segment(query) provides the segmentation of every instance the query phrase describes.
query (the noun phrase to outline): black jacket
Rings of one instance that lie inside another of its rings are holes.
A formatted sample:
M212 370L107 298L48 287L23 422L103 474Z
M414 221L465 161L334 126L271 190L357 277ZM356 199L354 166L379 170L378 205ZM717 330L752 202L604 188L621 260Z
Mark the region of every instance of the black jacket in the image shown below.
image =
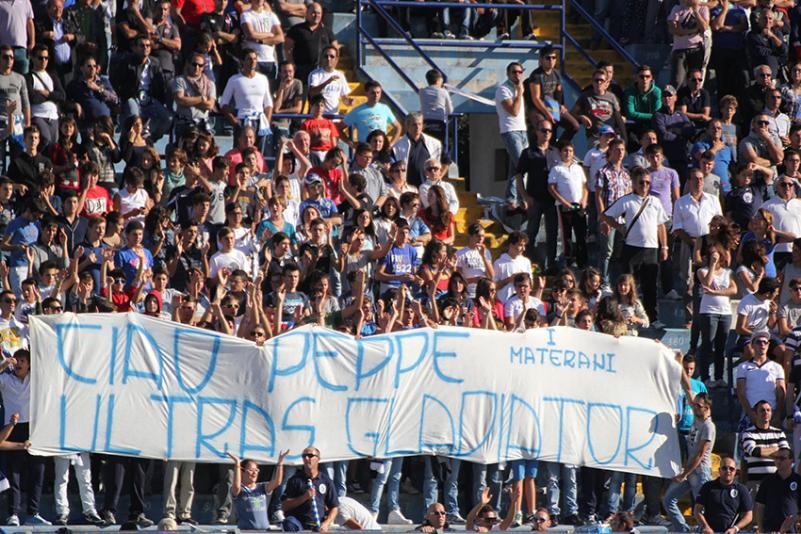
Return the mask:
M166 85L160 63L156 57L150 56L147 65L143 66L137 56L132 53L114 59L111 70L110 81L121 101L137 97L141 78L145 68L148 69L150 80L149 96L164 104L165 100Z

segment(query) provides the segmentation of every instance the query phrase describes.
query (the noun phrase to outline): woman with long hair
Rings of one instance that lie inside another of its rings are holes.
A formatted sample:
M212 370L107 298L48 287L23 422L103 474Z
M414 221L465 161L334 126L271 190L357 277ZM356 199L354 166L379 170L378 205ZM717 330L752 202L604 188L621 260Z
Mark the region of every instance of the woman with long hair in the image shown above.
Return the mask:
M83 146L77 143L78 128L75 120L70 117L60 119L58 141L49 146L49 157L53 165L52 169L56 179L56 186L59 193L71 191L79 193L80 189L80 179L79 166L82 161L86 159L86 152Z
M153 146L151 142L144 137L144 125L141 118L135 114L126 119L123 125L118 143L122 154L122 160L126 162L126 166L138 166L141 161L141 157L145 149Z
M361 208L353 210L353 220L356 226L360 228L364 233L365 240L364 245L364 250L372 250L379 247L372 212L369 210Z
M594 309L598 302L605 294L602 288L603 279L600 270L594 267L587 267L583 272L578 287L587 302L588 309Z
M448 263L448 246L441 241L434 239L426 245L421 264L418 273L423 280L424 285L423 289L426 294L434 293L436 298L448 291L450 278L453 271L453 266Z
M447 244L453 244L455 236L455 226L453 216L449 209L449 205L445 193L441 187L435 185L430 188L428 192L428 198L429 204L427 208L420 210L420 217L429 228L433 239L437 239Z
M504 315L503 304L497 296L497 292L495 283L491 278L482 277L476 282L475 297L473 300L472 327L494 330L504 330L504 324L503 317Z
M389 195L381 207L378 216L374 219L373 224L374 225L377 244L381 245L387 241L392 224L400 217L400 205L399 200Z
M713 244L708 247L706 264L697 270L696 275L703 291L699 311L699 318L701 325L700 378L706 382L707 387L722 387L726 384L723 379L724 363L724 351L731 324L731 297L737 295L737 285L729 264L729 257L721 245ZM715 380L710 383L709 368L714 361Z
M638 297L636 282L632 274L624 274L619 276L613 290L613 295L617 301L622 315L627 325L629 335L638 336L638 330L642 328L648 328L649 324L649 319Z
M417 193L419 189L407 182L407 162L404 160L393 162L389 167L388 175L390 179L389 187L387 192L388 196L400 199L401 195L407 192L412 192Z
M773 254L777 239L775 232L773 230L773 214L765 208L759 208L754 215L749 221L748 226L748 230L742 237L740 244L741 255L744 246L749 242L753 240L757 241L763 246L766 260L764 264L764 277L772 278L777 276L777 270L773 258ZM755 291L756 284L750 284L739 275L739 268L738 271L738 277L749 289L749 293ZM741 258L740 265L745 263ZM749 288L753 287L753 291Z
M391 146L386 133L379 128L370 132L366 139L366 143L369 144L373 151L373 165L379 168L384 176L387 177L389 169L393 159Z

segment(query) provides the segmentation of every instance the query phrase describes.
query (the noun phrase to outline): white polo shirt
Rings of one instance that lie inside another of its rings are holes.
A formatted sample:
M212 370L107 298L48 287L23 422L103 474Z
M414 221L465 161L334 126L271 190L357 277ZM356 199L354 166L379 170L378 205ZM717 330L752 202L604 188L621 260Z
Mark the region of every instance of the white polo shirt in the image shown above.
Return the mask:
M712 218L716 215L722 215L722 210L718 198L711 194L703 192L698 201L689 193L676 200L673 211L673 219L672 230L683 230L692 237L700 237L709 234L709 224Z
M648 203L626 238L626 245L643 248L658 248L658 226L667 222L669 218L665 211L659 198L650 194L644 198L633 192L620 198L607 209L605 214L611 218L617 218L623 215L626 226L630 227L633 220L643 203Z
M737 366L736 371L736 380L745 380L745 394L749 405L752 406L761 400L767 400L773 409L777 409L775 389L777 380L784 380L785 376L784 371L781 365L773 361L767 360L761 365L757 365L751 360L744 362Z

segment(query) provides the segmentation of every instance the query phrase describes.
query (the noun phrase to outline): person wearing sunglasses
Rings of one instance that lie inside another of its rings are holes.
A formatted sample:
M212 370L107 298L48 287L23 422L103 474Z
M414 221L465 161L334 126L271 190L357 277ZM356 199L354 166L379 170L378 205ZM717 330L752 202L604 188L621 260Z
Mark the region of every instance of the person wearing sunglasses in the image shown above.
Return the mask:
M730 456L721 456L718 479L709 481L702 486L694 507L694 515L702 533L720 532L727 534L735 534L749 525L753 517L753 502L748 488L736 479L737 471L737 465L735 459Z
M553 524L550 513L548 512L547 508L538 508L535 513L528 517L528 521L532 526L531 531L546 532Z
M520 509L520 499L518 499L519 489L514 490L511 496L511 504L509 507L505 518L501 520L497 512L490 503L493 497L490 493L490 487L485 487L481 493L479 501L471 510L467 515L465 530L478 532L503 531L509 529Z
M322 532L328 531L338 513L339 499L334 483L325 471L320 469L320 451L315 447L306 447L302 453L303 468L299 470L288 480L284 491L282 508L285 515L283 526L284 531L293 532L304 530L312 530Z
M801 236L801 199L796 197L796 181L788 176L783 176L775 182L776 196L765 202L762 206L773 214L773 220L772 229L777 238L777 243L774 249L774 259L777 269L781 269L792 260L793 240Z
M423 523L415 528L415 531L427 533L442 532L451 532L455 530L449 526L447 519L447 516L444 505L438 502L435 502L428 507Z
M51 53L45 43L37 43L31 52L32 65L30 70L25 76L28 94L31 104L31 122L39 127L42 147L47 147L58 139L59 113L59 106L63 105L66 95L59 76L55 75L51 76L48 71L51 57Z
M796 525L801 507L801 476L793 470L793 454L789 448L780 448L773 457L777 470L763 480L755 497L754 516L756 524L755 532L796 532Z

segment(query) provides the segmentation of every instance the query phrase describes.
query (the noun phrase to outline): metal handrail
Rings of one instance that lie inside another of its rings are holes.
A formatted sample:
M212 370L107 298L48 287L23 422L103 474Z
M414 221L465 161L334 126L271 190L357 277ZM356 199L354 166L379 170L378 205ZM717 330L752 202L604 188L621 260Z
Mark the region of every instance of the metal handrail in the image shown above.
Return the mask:
M370 0L370 3L393 6L408 7L434 8L438 9L446 7L463 8L481 8L507 10L507 9L522 10L558 10L562 9L560 4L509 4L487 3L475 2L477 3L441 2L421 2L410 0Z
M617 51L623 58L637 69L641 65L605 28L599 21L582 6L578 0L563 0L563 2L570 2L571 6L607 41L613 49ZM575 43L576 48L586 56L581 46L572 39L570 40Z
M562 45L545 40L541 41L506 40L500 41L476 41L462 40L458 41L437 39L418 39L415 41L423 41L427 46L446 47L451 46L469 48L517 48L538 49L547 46L551 46L555 49L561 49ZM384 44L388 45L403 44L406 40L395 38L373 38L374 44Z
M437 70L442 75L445 82L447 82L447 75L430 57L401 26L394 17L389 14L384 7L375 0L366 0L366 2L374 8L379 15L383 17L386 22L405 39L407 43L411 45L433 69ZM365 31L359 32L367 35Z

